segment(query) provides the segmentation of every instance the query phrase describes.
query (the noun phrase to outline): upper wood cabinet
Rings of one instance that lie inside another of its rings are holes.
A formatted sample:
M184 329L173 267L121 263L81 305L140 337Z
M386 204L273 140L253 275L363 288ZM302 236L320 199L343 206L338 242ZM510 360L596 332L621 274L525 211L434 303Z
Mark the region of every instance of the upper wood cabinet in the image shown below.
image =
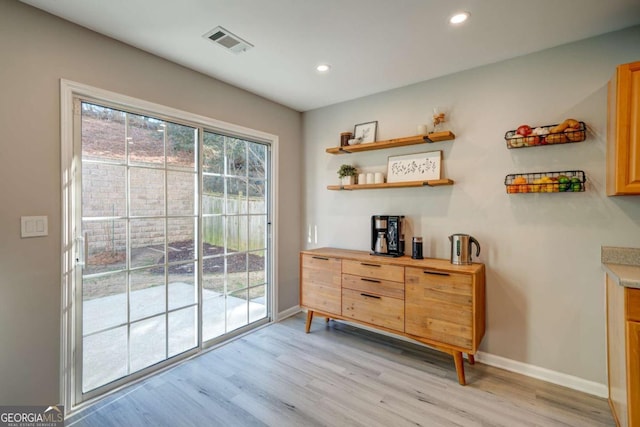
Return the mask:
M609 82L608 93L607 148L607 192L608 196L617 195L640 195L640 62L636 62L618 66L613 76Z

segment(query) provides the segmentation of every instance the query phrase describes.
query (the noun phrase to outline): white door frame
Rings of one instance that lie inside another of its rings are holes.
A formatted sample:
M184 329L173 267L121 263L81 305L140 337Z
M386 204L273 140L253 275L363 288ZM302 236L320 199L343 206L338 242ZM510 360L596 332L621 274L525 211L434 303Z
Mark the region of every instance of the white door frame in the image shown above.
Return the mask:
M61 401L68 415L91 403L91 400L77 403L75 389L76 385L75 368L77 363L76 346L76 296L74 291L76 256L84 249L77 242L75 216L75 201L78 193L81 189L77 188L75 178L81 159L74 157L74 98L79 97L99 103L100 101L121 106L124 109L147 112L153 117L178 119L208 130L215 131L269 144L271 153L271 172L269 190L270 194L269 207L271 225L267 237L270 241L271 254L268 269L270 287L268 309L272 321L276 320L277 312L278 281L277 260L278 249L277 232L279 228L277 204L279 143L278 136L222 121L191 113L64 79L60 79L61 132L61 195L62 199L61 226L61 319L60 390ZM203 349L200 330L198 341L199 350Z

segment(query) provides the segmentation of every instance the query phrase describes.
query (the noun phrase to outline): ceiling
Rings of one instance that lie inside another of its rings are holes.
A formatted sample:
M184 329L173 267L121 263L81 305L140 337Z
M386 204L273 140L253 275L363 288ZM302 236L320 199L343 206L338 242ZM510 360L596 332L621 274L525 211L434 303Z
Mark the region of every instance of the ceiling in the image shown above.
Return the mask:
M118 40L300 111L309 110L403 86L635 25L640 23L640 0L305 0L20 0L23 2ZM236 55L202 36L217 26L221 26L254 45L250 50ZM466 23L456 26L448 24L448 17L459 11L468 11L471 15ZM314 68L320 63L327 63L332 66L328 73L320 73Z

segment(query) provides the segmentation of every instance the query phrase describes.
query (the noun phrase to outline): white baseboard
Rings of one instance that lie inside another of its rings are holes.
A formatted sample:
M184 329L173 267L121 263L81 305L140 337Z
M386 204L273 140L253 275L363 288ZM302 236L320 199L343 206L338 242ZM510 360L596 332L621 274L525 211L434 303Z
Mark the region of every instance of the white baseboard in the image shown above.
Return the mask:
M297 305L290 308L277 313L275 321L277 322L283 320L288 317L290 317L297 314L301 311L302 311L299 305Z
M487 353L482 352L478 352L475 357L477 361L492 366L510 371L558 385L566 387L600 397L604 398L608 398L608 389L607 385L587 380L574 376L555 371Z

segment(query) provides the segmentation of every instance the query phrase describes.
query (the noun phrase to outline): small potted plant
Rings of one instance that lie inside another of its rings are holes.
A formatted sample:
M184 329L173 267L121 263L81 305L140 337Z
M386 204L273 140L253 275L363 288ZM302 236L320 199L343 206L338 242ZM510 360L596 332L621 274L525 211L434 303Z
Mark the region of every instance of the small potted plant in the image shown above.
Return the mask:
M357 169L351 165L344 164L340 166L338 171L338 175L341 180L341 185L351 185L355 183L355 176L357 176Z

